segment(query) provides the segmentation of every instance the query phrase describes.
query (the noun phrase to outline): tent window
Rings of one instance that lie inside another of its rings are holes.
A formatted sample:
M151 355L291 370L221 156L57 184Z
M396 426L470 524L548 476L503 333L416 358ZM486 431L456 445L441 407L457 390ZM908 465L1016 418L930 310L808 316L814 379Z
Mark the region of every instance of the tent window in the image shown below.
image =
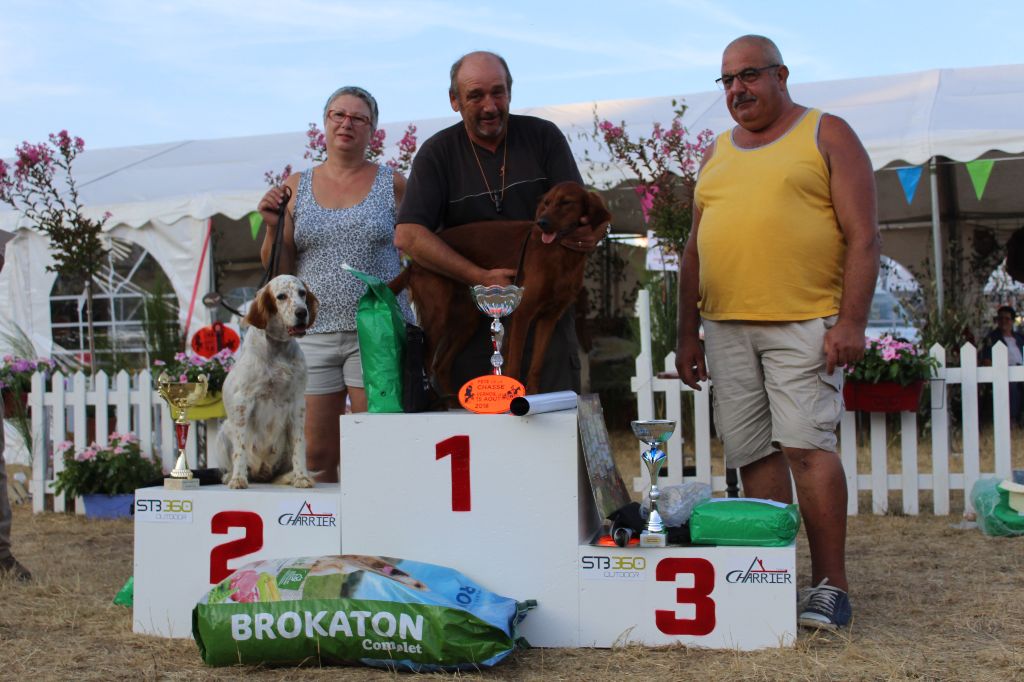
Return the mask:
M93 312L97 366L112 369L149 365L149 346L146 327L146 297L160 291L171 320L177 320L178 302L166 273L152 256L141 246L121 239L113 239L104 267L94 281L93 294ZM50 301L52 335L56 354L84 361L88 352L88 331L84 282L80 279L58 276L51 290Z

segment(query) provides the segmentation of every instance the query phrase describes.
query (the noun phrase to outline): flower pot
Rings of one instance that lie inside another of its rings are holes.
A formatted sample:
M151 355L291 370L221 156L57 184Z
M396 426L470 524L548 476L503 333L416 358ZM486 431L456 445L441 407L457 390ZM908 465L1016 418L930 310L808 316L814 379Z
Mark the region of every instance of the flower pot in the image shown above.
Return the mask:
M212 419L217 418L222 418L226 416L226 412L224 407L221 393L217 392L209 395L195 405L187 409L186 414L186 418L191 421Z
M9 418L26 414L28 401L28 392L22 392L17 396L13 391L3 390L2 394L3 398L3 403L4 417Z
M847 381L844 385L843 395L846 409L851 411L888 412L917 411L925 382L921 380L904 386L896 382L889 382L869 383L853 381Z
M131 516L134 499L134 493L112 495L98 494L82 495L85 508L85 514L87 518L119 518Z

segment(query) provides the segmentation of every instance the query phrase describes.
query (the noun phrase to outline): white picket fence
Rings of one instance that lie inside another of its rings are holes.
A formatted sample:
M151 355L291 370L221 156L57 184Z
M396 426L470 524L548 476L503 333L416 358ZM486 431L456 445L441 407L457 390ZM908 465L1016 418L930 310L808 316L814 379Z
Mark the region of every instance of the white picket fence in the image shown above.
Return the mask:
M43 374L37 374L33 377L29 403L32 431L32 479L30 488L35 512L46 511L48 496L52 494L55 474L64 468L63 458L52 456L56 446L66 440L72 440L76 453L93 441L105 444L111 429L120 433L133 432L139 437L141 451L145 454L158 454L165 472L170 471L177 456L172 417L167 406L153 387L152 375L148 370L132 375L124 370L115 375L112 382L105 372L98 372L92 380L81 372L65 377L60 371L52 375L47 386ZM186 452L190 467L197 467L197 427L193 424L189 431ZM53 511L65 511L72 505L62 495L52 495ZM115 415L113 428L108 418L88 418L89 411L106 416L111 406ZM212 420L213 427L208 434L211 445L217 424Z
M920 514L919 491L931 491L933 514L950 515L950 491L963 490L965 510L973 509L968 495L975 482L982 476L1011 477L1013 466L1011 447L1009 407L1009 382L1024 382L1024 366L1008 366L1006 347L998 343L993 351L991 367L978 367L976 347L968 343L960 349L960 367L946 367L946 351L938 344L930 350L941 366L930 384L931 410L930 443L918 443L917 413L903 412L900 416L900 471L888 471L886 415L877 412L870 415L870 469L858 471L855 412L844 412L839 429L840 451L848 486L848 515L859 513L858 491L871 491L871 512L882 515L889 511L889 491L902 491L902 512L911 515ZM703 384L701 392L694 391L675 378L660 378L653 368L649 298L648 291L640 290L637 305L641 336L641 350L630 385L637 397L639 419L668 418L683 424L683 391L692 393L694 432L675 435L666 446L668 476L661 479L663 485L683 482L683 439L692 441L695 479L710 484L715 491L725 491L725 476L712 476L710 382ZM994 471L980 471L978 384L992 384L992 428L994 444ZM958 444L951 442L948 392L960 385L962 436L959 450L950 451ZM930 449L931 473L919 473L918 457L920 448ZM670 353L663 361L664 372L675 374L675 353ZM665 415L655 415L655 393L664 394ZM646 470L633 483L637 492L650 486ZM962 460L962 472L950 473L951 458Z

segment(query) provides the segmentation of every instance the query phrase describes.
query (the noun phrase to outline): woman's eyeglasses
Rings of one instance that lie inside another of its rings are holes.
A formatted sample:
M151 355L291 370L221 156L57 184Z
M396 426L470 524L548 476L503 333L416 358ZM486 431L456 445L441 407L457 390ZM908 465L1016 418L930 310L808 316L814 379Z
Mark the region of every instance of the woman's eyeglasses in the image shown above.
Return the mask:
M351 114L345 111L329 110L327 114L328 118L335 123L340 124L344 123L345 119L348 119L354 127L364 127L370 124L371 120L369 117L358 114Z

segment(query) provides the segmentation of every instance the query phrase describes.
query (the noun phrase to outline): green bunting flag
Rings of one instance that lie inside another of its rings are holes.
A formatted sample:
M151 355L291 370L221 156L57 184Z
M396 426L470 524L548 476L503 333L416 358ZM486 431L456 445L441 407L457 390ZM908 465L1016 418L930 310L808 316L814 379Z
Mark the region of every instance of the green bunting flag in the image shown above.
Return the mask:
M979 159L965 163L966 168L970 177L976 193L977 198L980 202L990 176L994 165L994 160L990 159Z
M255 211L249 214L248 218L250 226L252 239L256 240L260 229L262 225L262 217L259 212Z

